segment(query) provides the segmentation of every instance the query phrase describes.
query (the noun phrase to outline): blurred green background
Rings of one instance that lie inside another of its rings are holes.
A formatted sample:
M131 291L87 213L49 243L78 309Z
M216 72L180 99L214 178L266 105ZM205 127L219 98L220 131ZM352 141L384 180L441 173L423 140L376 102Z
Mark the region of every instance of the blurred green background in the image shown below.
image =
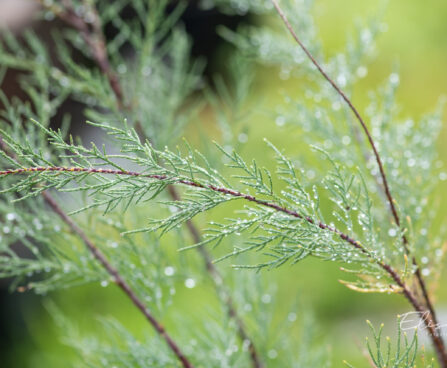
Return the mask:
M368 68L368 74L355 89L354 102L362 108L366 106L369 89L377 86L391 73L395 64L399 65L401 80L398 96L402 109L402 116L417 117L434 108L440 96L447 93L447 1L435 0L428 2L412 0L392 0L387 3L384 18L388 30L379 36L377 57ZM278 285L278 297L271 303L279 312L296 299L313 312L322 340L330 345L332 367L342 367L343 358L360 367L368 366L360 348L369 332L365 322L367 318L374 322L387 322L387 331L394 331L396 314L410 311L409 306L398 296L370 294L359 294L344 287L337 280L346 276L339 271L338 265L312 260L308 260L300 264L262 273L259 277L265 278L266 282ZM44 308L25 294L14 295L14 308L3 312L14 314L19 310L24 319L22 326L14 319L13 338L10 347L10 354L15 357L14 367L63 367L74 353L60 343L58 330ZM134 308L119 291L112 287L102 288L97 284L60 292L51 296L68 316L77 322L82 330L91 330L93 321L97 315L113 315L138 334L149 328ZM355 19L366 19L383 7L383 3L375 0L317 0L314 12L317 25L326 55L330 55L343 47L347 34L354 29ZM286 152L292 154L298 149L307 150L305 145L299 145L291 128L280 129L266 115L261 122L258 116L249 123L249 139L243 148L244 157L255 157L259 163L271 162L271 154L264 149L261 138L268 137L273 143L279 142ZM256 90L272 111L282 100L284 91L291 96L300 94L301 85L292 79L285 81L280 80L276 71L258 73ZM180 290L175 299L185 312L200 315L203 305L209 302L207 295L211 288L200 284L193 290ZM438 188L442 211L439 226L446 226L447 202L447 182ZM442 282L437 303L443 317L447 316L447 289ZM441 159L447 164L447 123L438 142ZM273 360L269 365L275 367Z

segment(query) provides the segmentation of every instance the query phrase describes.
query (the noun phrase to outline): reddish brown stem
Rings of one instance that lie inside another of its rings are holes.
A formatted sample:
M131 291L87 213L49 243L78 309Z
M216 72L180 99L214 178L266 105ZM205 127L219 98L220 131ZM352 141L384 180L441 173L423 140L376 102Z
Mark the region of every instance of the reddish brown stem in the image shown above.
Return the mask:
M326 230L337 235L342 239L361 251L371 257L370 253L365 249L361 243L334 227L321 222L317 222L309 216L303 215L295 211L272 202L256 198L255 196L224 187L220 187L210 184L204 184L186 179L177 178L165 175L155 174L147 174L131 171L95 168L69 167L29 167L31 168L9 169L11 170L0 171L0 176L20 174L36 172L63 172L68 173L81 172L93 174L104 174L139 177L157 180L168 180L176 182L176 183L198 188L211 190L226 195L240 198L275 210L303 220L323 230ZM396 280L397 272L390 273L393 269L389 266L384 267L380 262L378 264L392 276Z
M61 11L57 12L58 16L73 28L79 30L85 42L90 49L93 57L102 73L107 76L110 86L115 94L118 110L124 109L124 97L118 77L111 67L108 57L101 23L95 7L90 8L95 19L92 24L92 30L73 10L70 0L65 0L65 11ZM216 285L226 297L226 303L229 315L234 318L238 327L238 332L242 341L249 341L249 349L253 367L256 368L262 368L263 365L256 350L253 342L249 337L242 321L238 316L231 297L228 291L224 287L221 275L212 262L209 254L205 248L199 247L198 251L203 258L206 268L210 274ZM192 221L187 221L186 226L192 237L195 242L198 244L201 240L200 232ZM173 186L168 186L169 195L175 200L180 200L180 197ZM146 138L141 124L137 122L135 127L140 137Z
M117 269L112 266L99 248L97 248L84 232L61 208L54 199L48 192L44 191L42 195L47 203L56 214L68 225L72 232L78 235L92 254L102 265L112 277L114 282L116 283L129 298L135 306L139 309L161 337L165 340L169 347L185 368L193 368L192 364L183 353L179 347L170 336L162 325L152 314L131 288L129 284L123 279Z
M114 282L125 292L134 304L143 314L160 335L164 338L169 347L182 363L183 367L188 368L193 368L193 366L182 352L178 346L163 327L150 312L119 273L108 261L104 254L100 251L81 229L60 207L52 196L45 190L42 195L47 203L58 216L69 226L73 233L77 234L82 240L86 246L93 255L104 267L113 278ZM8 148L4 141L2 136L0 134L0 147L7 155L16 160L17 158L14 154L8 151Z
M220 293L224 295L225 303L228 310L228 315L236 321L239 336L242 341L247 341L253 367L258 368L262 368L263 364L258 354L254 343L248 335L244 324L237 312L234 306L234 303L230 294L224 286L222 277L219 271L214 264L209 254L203 246L199 246L198 250L204 260L207 269ZM191 220L187 220L186 225L193 239L194 243L198 244L202 242L202 238L200 233L197 228ZM168 191L172 199L179 201L182 199L173 185L168 186Z
M270 0L287 28L289 32L300 47L320 73L331 85L342 98L353 113L360 124L366 136L371 147L378 166L385 194L394 220L397 226L401 229L401 222L395 205L395 201L391 193L381 158L371 134L362 117L352 102L343 91L325 71L316 60L304 44L300 40L281 8L277 0ZM412 262L416 269L415 275L423 295L424 301L430 313L430 317L434 325L438 324L435 311L427 291L426 285L420 272L420 268L415 257L412 255ZM437 339L436 348L439 360L443 367L447 367L447 354L442 339L436 335ZM403 246L407 254L411 254L408 247L408 241L405 235L402 235Z
M71 27L77 30L88 47L95 62L98 66L103 75L107 77L110 86L115 96L118 109L121 109L124 105L124 98L118 77L111 67L107 53L104 36L101 29L101 24L97 13L95 9L92 10L93 19L91 23L88 23L75 12L70 0L64 0L62 8L52 6L51 8L57 16Z
M300 219L318 227L319 228L333 233L359 250L378 264L396 283L402 290L403 294L417 312L424 313L424 308L420 304L415 296L393 268L389 265L372 257L371 253L358 241L334 227L312 219L310 216L303 215L295 211L279 205L275 203L259 199L251 195L223 187L219 187L212 185L203 184L184 179L169 177L165 175L151 174L146 174L130 171L126 171L106 169L71 167L34 167L30 168L25 168L0 171L0 176L37 172L65 172L69 173L74 172L85 172L93 174L103 174L120 175L147 178L157 180L173 180L177 183L197 188L207 189L227 195L240 198L278 211ZM436 326L428 319L423 320L429 332L441 363L447 356L445 353L443 340L436 330Z

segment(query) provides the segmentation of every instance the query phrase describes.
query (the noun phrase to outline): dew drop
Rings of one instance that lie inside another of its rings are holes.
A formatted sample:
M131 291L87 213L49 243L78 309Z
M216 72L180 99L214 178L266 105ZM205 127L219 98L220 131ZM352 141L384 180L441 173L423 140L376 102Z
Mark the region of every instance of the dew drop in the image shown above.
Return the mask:
M340 87L345 87L347 82L346 76L344 74L340 74L337 78L337 83L338 83Z
M238 136L238 141L242 143L246 143L248 140L248 135L244 133L240 133Z
M174 267L170 266L166 266L168 267L165 267L164 272L166 276L170 276L174 275L175 271Z
M345 145L349 145L351 141L351 138L348 136L343 136L342 139L342 143Z
M119 66L118 64L117 70L119 74L123 74L127 72L127 68L125 64L120 64Z
M310 180L314 179L316 175L314 170L308 170L306 173L307 178Z
M271 301L271 296L269 294L265 294L261 297L261 301L265 304L269 304Z
M151 67L147 67L147 66L143 68L142 71L143 76L147 77L151 75L152 73L152 69Z
M396 229L392 229L394 228L388 230L388 235L391 237L395 237L397 233Z
M43 225L42 224L38 219L34 219L33 221L34 227L35 225L36 230L41 230L43 229Z
M12 221L14 221L17 217L18 216L14 213L8 213L6 216L7 220Z
M365 78L368 73L368 69L364 66L359 66L356 71L356 75L360 78Z
M339 101L335 101L337 102L332 103L332 108L335 112L336 111L340 110L341 106L341 103Z
M363 43L368 43L372 41L372 34L370 30L366 28L362 30L360 37Z
M191 278L187 278L185 281L185 286L190 289L194 288L196 286L196 282L195 280Z
M281 116L278 116L275 120L276 125L280 127L284 126L286 119L285 121L285 117L280 115Z
M268 351L268 357L271 359L276 359L278 355L277 351L274 349L272 349Z
M396 73L392 73L389 78L390 83L393 85L398 85L400 80L400 78L398 74Z

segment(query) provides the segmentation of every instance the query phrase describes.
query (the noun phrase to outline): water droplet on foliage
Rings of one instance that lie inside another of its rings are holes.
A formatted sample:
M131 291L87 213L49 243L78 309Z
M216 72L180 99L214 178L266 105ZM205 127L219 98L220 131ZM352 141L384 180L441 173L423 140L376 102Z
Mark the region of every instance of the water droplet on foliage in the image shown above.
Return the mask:
M389 78L390 83L393 85L398 85L400 80L400 78L398 74L396 73L392 73Z
M124 64L120 64L119 66L118 64L117 70L119 74L123 74L126 73L127 69L126 65Z
M340 74L337 78L337 82L340 87L345 87L347 82L346 76L344 74Z
M370 30L368 29L363 29L361 33L360 37L363 43L370 43L372 40L372 34Z
M34 219L33 221L34 227L35 225L36 230L41 230L43 229L43 225L42 224L38 219Z
M142 69L142 74L147 77L148 75L149 77L152 73L152 69L151 67L147 67L147 66Z
M166 276L170 276L174 275L175 271L174 267L170 266L166 266L168 267L165 267L164 272Z
M265 294L261 297L261 301L265 304L269 304L271 301L271 296L269 294Z
M338 101L337 101L332 104L332 108L335 112L336 111L340 110L341 106L341 103Z
M345 145L349 145L351 141L351 138L348 136L343 136L342 139L342 143Z
M185 286L190 289L194 288L196 286L196 282L195 280L191 278L187 278L185 281Z
M306 173L307 178L311 180L311 179L315 178L315 174L316 175L314 170L308 170Z
M392 229L394 228L390 229L389 228L388 234L391 238L392 237L396 236L397 232L396 229Z
M242 143L246 143L248 141L248 137L247 134L243 133L240 133L238 136L238 141Z
M359 78L365 78L368 73L368 69L364 66L359 66L357 69L356 73Z
M285 117L280 115L281 116L278 116L275 120L276 125L280 127L284 126L285 122Z
M7 220L12 221L16 219L17 217L18 216L14 213L8 213L6 216Z
M251 344L251 343L249 339L244 339L242 345L242 350L246 352L246 350L247 352L249 348Z

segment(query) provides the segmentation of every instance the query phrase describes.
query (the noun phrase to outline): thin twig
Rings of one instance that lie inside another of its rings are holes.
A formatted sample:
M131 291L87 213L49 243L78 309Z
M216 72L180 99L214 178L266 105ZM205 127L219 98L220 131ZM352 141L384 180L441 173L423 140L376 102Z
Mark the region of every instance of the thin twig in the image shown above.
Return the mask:
M117 269L111 265L104 254L94 244L81 229L62 209L48 191L43 191L41 194L46 202L57 215L68 225L72 232L78 235L92 254L103 266L109 274L113 277L113 281L126 293L133 303L142 313L160 335L165 340L169 347L181 362L184 368L193 368L193 366L182 352L176 343L170 336L160 322L154 317L150 311L138 297L126 281L122 278ZM4 141L2 136L0 134L0 149L13 159L17 160L16 155L8 150L8 146Z
M197 249L201 255L205 263L205 265L215 284L220 296L222 293L225 300L225 304L228 310L228 315L235 320L240 339L244 342L248 342L248 347L253 367L258 368L262 368L263 364L258 354L255 346L253 342L246 332L246 328L243 321L239 316L235 308L233 300L230 293L224 284L221 274L213 262L209 254L202 244ZM199 231L192 221L190 219L186 221L186 225L190 233L194 243L198 244L202 242L202 237ZM168 191L172 199L179 201L182 199L173 185L168 186Z
M65 172L70 173L77 172L81 172L93 174L106 174L147 178L157 180L170 180L180 184L202 189L208 189L223 194L243 199L272 209L276 211L284 213L307 222L321 229L335 234L370 258L380 266L396 283L402 290L403 294L417 312L422 314L426 311L411 291L392 266L380 260L375 259L368 250L358 241L334 227L313 219L309 216L303 215L295 211L266 200L259 199L254 196L231 189L207 184L202 184L197 182L179 178L169 177L165 175L138 173L140 172L94 168L69 167L30 167L0 171L0 177L8 175L25 174L36 172ZM445 356L447 362L447 356L444 349L444 342L436 330L437 325L433 324L431 319L424 318L424 322L432 340L441 363L442 365Z
M105 38L102 29L100 18L95 7L90 7L93 15L93 20L91 28L84 20L75 13L70 0L65 0L64 8L54 12L58 15L57 16L73 28L79 31L84 41L90 49L92 55L100 70L108 79L110 85L115 96L118 110L129 107L125 105L124 97L118 77L111 67L105 45ZM262 368L263 366L254 344L247 332L243 322L238 315L229 291L226 289L219 271L213 263L207 250L203 247L199 247L198 250L204 261L206 268L215 284L219 295L225 295L225 303L230 317L234 319L237 325L239 335L242 341L248 341L248 345L253 368ZM198 229L190 219L185 223L188 230L195 243L201 243L201 236ZM182 199L173 186L168 186L168 192L172 199L177 200ZM146 138L141 124L137 121L136 128L141 138Z
M91 23L87 23L84 19L75 12L71 0L63 0L62 2L63 6L54 5L48 5L42 0L37 0L43 7L52 11L59 18L71 27L79 32L82 38L87 45L96 64L97 64L103 75L107 77L109 84L116 98L116 102L119 109L123 108L124 99L122 89L117 75L111 68L105 44L105 39L101 29L100 21L96 11L92 11L93 18Z
M159 174L147 174L131 171L96 168L70 167L39 167L12 169L0 171L0 177L10 175L26 174L36 172L61 172L70 173L79 172L93 174L102 174L137 177L159 180L168 180L180 184L197 188L211 190L226 195L243 199L247 201L255 203L303 220L323 230L326 230L337 235L342 239L361 251L371 258L370 252L358 241L334 227L313 219L309 216L303 215L293 210L273 202L257 198L255 196L224 187L220 187L210 184L203 184L195 181ZM404 288L403 282L391 266L385 264L378 260L376 260L379 265L392 276L399 286Z
M395 201L391 193L381 158L371 134L362 117L352 102L342 90L324 70L316 60L304 44L300 40L281 8L277 0L271 0L272 3L291 35L311 61L320 73L331 85L346 103L360 124L366 136L371 147L376 161L378 165L381 178L386 197L389 204L392 215L397 226L401 229L401 222L395 205ZM416 259L412 255L412 262L416 269L415 274L422 292L426 306L429 310L431 319L436 326L438 324L435 311L428 294L426 286ZM437 351L440 362L445 367L447 367L447 353L441 338L442 346L442 351ZM410 254L408 241L404 233L402 236L403 246L407 254Z
M58 216L68 225L72 232L78 235L92 254L103 266L113 278L114 283L118 285L138 309L139 309L161 337L165 340L169 347L185 368L193 368L192 364L184 354L162 325L152 314L131 288L129 284L122 278L118 270L111 265L104 254L93 243L84 232L62 209L51 195L45 190L42 195L47 203Z

